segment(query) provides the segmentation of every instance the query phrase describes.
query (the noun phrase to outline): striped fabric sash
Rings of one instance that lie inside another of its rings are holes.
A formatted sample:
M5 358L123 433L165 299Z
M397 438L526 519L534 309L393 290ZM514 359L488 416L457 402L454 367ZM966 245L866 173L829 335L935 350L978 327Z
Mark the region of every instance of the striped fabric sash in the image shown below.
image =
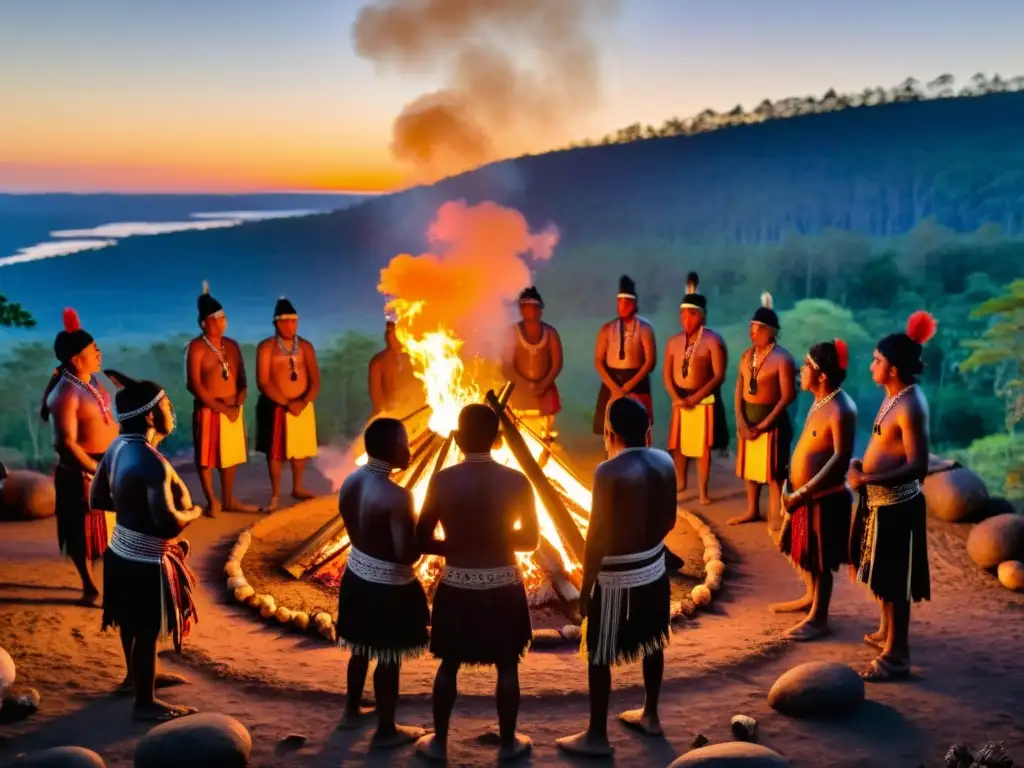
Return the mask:
M880 507L898 504L908 501L921 493L921 483L916 479L908 483L890 487L875 485L866 485L868 507L875 509Z
M416 581L416 575L412 566L389 562L370 556L351 545L348 557L346 568L363 580L372 583L399 586L411 583Z
M519 567L515 565L484 569L457 568L446 564L444 570L442 581L450 586L461 589L482 590L493 589L523 583Z
M164 557L174 545L168 540L136 532L119 525L115 525L110 545L110 549L124 559L137 562L161 565Z

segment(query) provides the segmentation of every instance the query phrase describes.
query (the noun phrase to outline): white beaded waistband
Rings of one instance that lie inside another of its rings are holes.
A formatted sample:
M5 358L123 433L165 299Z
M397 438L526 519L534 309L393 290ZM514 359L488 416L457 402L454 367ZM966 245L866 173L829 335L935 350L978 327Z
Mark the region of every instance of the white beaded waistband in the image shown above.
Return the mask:
M115 525L109 547L116 554L124 559L143 563L162 565L164 555L171 545L169 540L144 534L131 530L119 525Z
M916 479L908 483L890 487L875 485L867 485L867 503L870 508L877 508L902 503L912 499L921 493L921 483Z
M484 590L493 589L522 583L521 573L518 566L513 565L494 568L482 569L459 568L445 565L442 581L450 586L461 589Z
M597 580L603 589L627 589L651 584L666 573L665 557L657 557L663 552L664 546L662 542L654 547L644 552L621 555L607 556L602 559L602 566L622 565L644 561L654 557L653 561L644 566L635 569L608 571L602 569L598 574Z
M384 561L362 552L355 547L351 545L348 557L346 568L361 579L373 583L399 586L411 583L416 580L415 572L412 566Z

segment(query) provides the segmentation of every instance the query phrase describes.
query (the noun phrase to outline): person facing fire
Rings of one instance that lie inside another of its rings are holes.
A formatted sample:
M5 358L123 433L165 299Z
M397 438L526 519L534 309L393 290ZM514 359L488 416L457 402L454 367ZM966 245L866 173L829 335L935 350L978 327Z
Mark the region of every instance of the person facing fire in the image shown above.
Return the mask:
M842 339L812 345L805 357L800 370L800 384L802 389L811 393L814 398L792 456L788 480L783 490L782 501L785 521L779 547L809 582L810 611L807 617L787 632L796 641L812 640L829 634L828 614L833 585L833 573L843 564L849 562L851 516L853 497L845 481L853 451L857 413L855 403L841 388L847 374L848 348Z
M417 749L431 759L445 760L451 714L457 695L457 676L461 665L497 666L497 704L500 738L500 759L511 759L530 751L531 741L516 731L520 695L518 665L533 640L527 595L515 554L535 551L539 545L539 528L532 486L523 473L495 462L490 455L499 435L499 418L488 405L472 404L462 409L454 439L466 460L436 473L430 481L416 529L419 551L444 557L445 565L434 598L431 626L430 651L441 661L433 687L434 733L421 738ZM434 536L439 523L443 528L444 539L440 541Z
M229 511L252 512L257 509L234 498L234 479L237 466L246 462L248 453L243 408L247 395L247 379L241 351L237 342L225 336L227 321L222 305L209 292L209 285L204 280L203 290L197 301L199 326L203 332L186 346L186 373L187 389L193 396L193 438L195 462L207 503L205 514L212 518L222 508ZM213 488L212 471L218 469L221 481L222 499L218 500Z
M82 328L77 312L70 308L63 311L63 329L55 337L53 349L59 364L52 374L43 395L40 417L50 423L57 460L54 477L58 545L62 554L71 559L82 581L82 602L91 606L98 600L100 592L93 578L90 564L102 557L109 543L105 511L90 507L90 487L100 460L119 432L111 411L109 395L95 377L101 370L102 354L92 336Z
M364 432L364 445L369 461L346 478L339 494L339 508L351 545L339 590L337 630L339 645L351 651L347 674L347 700L341 728L352 728L366 712L360 708L369 662L375 659L374 686L378 723L370 746L389 749L424 736L424 729L396 724L395 713L399 690L399 666L404 659L419 657L427 647L429 614L426 596L413 567L420 555L416 545L413 493L390 480L391 471L407 469L410 459L408 436L401 421L383 416L371 422Z
M646 408L653 422L653 404L651 392L650 375L658 363L654 327L638 315L638 297L634 282L627 274L620 277L617 299L617 318L602 325L597 337L595 349L595 366L601 382L593 423L593 434L604 435L608 402L627 396L637 400Z
M386 347L371 358L368 371L369 389L373 416L385 413L402 416L407 414L399 412L404 409L410 411L422 404L425 399L421 383L415 376L411 360L402 347L397 335L395 321L387 320L385 327L385 337Z
M172 405L162 386L150 381L137 381L110 369L104 372L118 387L115 397L120 433L100 463L91 492L92 505L116 512L116 523L104 563L103 628L118 627L128 674L118 691L134 694L134 717L139 720L166 721L197 712L195 708L173 705L156 698L154 689L186 682L181 676L157 672L157 643L170 636L178 653L197 618L193 596L197 581L186 563L188 541L178 538L183 529L202 515L202 507L194 505L186 485L155 447L173 431L176 422Z
M707 307L706 298L698 292L699 280L697 273L691 271L687 278L687 292L680 305L680 320L683 331L671 338L667 344L663 366L663 382L672 402L672 416L668 442L668 448L675 462L679 495L686 491L689 461L696 458L700 502L705 505L711 504L708 492L712 452L725 449L728 444L728 430L724 429L726 416L720 390L726 374L727 352L724 339L705 325Z
M257 383L260 394L256 406L256 450L266 456L271 486L271 499L265 509L270 512L278 507L279 487L283 463L290 462L292 473L292 499L299 500L313 499L313 494L305 489L302 482L307 460L317 455L317 441L314 403L320 390L320 376L315 350L311 343L297 334L299 316L289 299L281 296L275 305L274 318L275 335L260 342L257 348Z
M560 395L555 381L563 369L563 356L561 340L556 328L542 321L544 301L535 287L529 287L522 291L519 298L521 321L514 325L511 331L504 371L506 380L512 381L515 385L510 401L511 407L518 411L538 413L542 420L541 438L552 439L556 436L554 429L555 416L561 409Z
M737 454L736 475L746 481L747 510L745 514L729 520L729 524L749 523L759 519L761 486L769 485L769 528L774 532L780 528L781 489L788 472L793 429L787 409L795 399L795 363L788 351L778 345L780 322L774 310L771 294L764 292L761 297L761 305L755 312L750 323L750 338L753 344L741 357L735 392L734 405L739 442Z
M909 627L911 603L930 599L930 578L927 547L926 512L922 483L928 471L929 443L928 404L916 381L923 369L922 348L936 333L936 321L931 314L920 310L909 317L905 332L890 334L879 341L870 364L873 381L887 393L878 413L862 460L853 462L847 479L859 496L853 541L858 545L858 578L882 604L882 623L879 631L864 638L881 653L861 675L870 682L906 678L910 672Z
M622 723L647 735L661 735L658 703L664 668L663 648L669 641L670 617L670 586L666 568L664 540L676 521L676 478L674 462L666 452L650 448L650 425L649 413L631 398L622 398L610 404L605 442L610 458L599 465L594 474L592 512L587 533L579 610L584 619L582 650L587 659L591 719L585 732L556 740L559 748L569 753L605 757L613 752L607 736L607 715L611 686L611 666L642 660L645 695L644 708L619 714Z

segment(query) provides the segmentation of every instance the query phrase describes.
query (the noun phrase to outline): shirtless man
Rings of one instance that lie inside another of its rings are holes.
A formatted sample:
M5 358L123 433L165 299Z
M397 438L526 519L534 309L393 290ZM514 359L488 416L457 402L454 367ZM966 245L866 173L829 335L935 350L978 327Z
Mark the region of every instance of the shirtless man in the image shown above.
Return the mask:
M121 432L100 463L91 492L92 505L116 511L117 522L105 557L103 627L118 627L128 674L118 691L134 692L134 718L149 721L165 721L197 712L195 708L176 706L155 698L155 688L187 682L181 676L157 673L157 643L169 636L180 654L183 640L197 620L194 600L195 578L185 561L189 544L178 537L183 529L202 514L202 508L192 504L190 493L176 472L155 447L175 429L174 410L163 388L154 382L136 381L115 371L104 371L118 388L115 398Z
M224 335L227 323L222 304L209 294L209 287L204 280L202 293L198 299L198 321L203 333L190 341L186 349L187 390L193 395L193 440L196 465L207 504L204 514L213 518L220 509L242 512L255 512L256 508L239 502L234 496L234 479L237 466L247 460L243 407L247 396L247 383L244 363L239 345ZM213 467L219 470L223 498L219 502L214 492L212 474ZM239 419L243 420L242 431L235 427Z
M257 348L257 383L260 394L256 406L256 450L266 455L271 485L271 500L264 510L271 511L278 507L280 481L283 462L290 461L292 473L292 498L299 501L313 498L313 494L305 489L302 482L307 460L317 454L314 402L320 390L320 377L314 345L297 335L298 315L292 303L283 296L276 303L274 314L275 335L262 341Z
M64 329L55 337L54 350L59 366L55 369L45 390L40 414L51 426L54 446L58 459L54 475L58 543L62 554L70 558L78 572L82 583L82 602L90 606L97 602L100 592L92 576L90 563L101 558L109 543L105 509L90 507L90 487L100 460L118 433L118 426L111 412L109 395L94 377L101 369L102 355L92 336L82 328L77 313L72 309L65 309L63 316Z
M737 476L746 480L747 498L747 512L730 520L729 525L758 521L761 486L767 484L770 492L769 529L775 533L780 526L782 484L788 474L793 429L787 409L795 399L795 364L791 355L776 342L780 327L779 319L772 307L772 296L764 292L761 305L754 314L750 324L751 347L741 357L734 400L738 437ZM755 458L749 444L766 434L767 444L763 454Z
M339 644L350 651L346 708L340 728L354 727L364 711L359 706L370 660L376 660L374 687L379 725L371 740L371 747L388 748L417 740L425 734L425 729L395 724L401 660L420 656L427 649L429 612L425 593L412 566L420 557L415 545L415 521L413 493L389 480L390 472L408 468L410 457L407 432L400 421L390 418L377 418L364 431L364 443L369 461L347 477L340 491L339 508L351 541L346 568L340 585L337 628Z
M653 422L653 404L651 392L650 375L657 363L656 341L653 325L637 315L638 299L635 285L632 279L624 274L620 279L617 297L617 318L604 324L597 335L595 350L595 368L602 382L593 418L593 434L605 435L608 402L627 396L637 400L647 409Z
M789 480L783 491L782 504L787 514L779 548L793 563L809 584L807 599L792 603L794 611L811 607L808 616L787 632L796 641L808 641L830 634L828 614L833 585L833 572L849 561L850 530L853 498L845 480L853 452L857 412L854 402L840 387L847 376L848 348L841 339L812 345L800 369L800 387L814 398L791 460ZM786 604L776 604L773 609L779 612Z
M922 346L934 336L937 323L928 312L918 311L910 316L905 333L889 334L877 344L871 365L872 380L887 393L875 419L871 438L861 461L854 461L848 476L849 484L861 495L853 541L859 544L858 578L882 604L882 623L879 631L864 638L881 653L861 675L870 682L906 678L910 672L909 627L911 602L930 600L930 580L927 545L925 501L921 486L928 469L929 443L928 404L916 381L923 369Z
M725 419L725 408L720 395L720 389L726 375L727 353L725 343L721 336L706 327L706 298L698 292L699 276L693 271L687 277L687 292L680 305L680 319L683 332L671 337L667 345L663 367L663 383L672 401L672 417L668 445L676 466L678 492L681 496L687 489L687 476L690 459L697 459L700 503L705 506L711 503L708 491L712 452L726 448L728 433L719 427ZM685 420L689 429L695 423L694 415L703 425L703 438L699 445L689 444L681 429Z
M542 420L541 437L549 441L556 436L554 429L555 416L561 409L560 395L555 381L563 369L563 357L561 339L556 329L542 321L544 306L543 299L535 287L529 287L520 294L519 303L522 320L511 329L506 361L504 367L504 379L516 383L510 401L513 410L538 412Z
M613 751L607 736L607 718L611 684L610 666L642 659L645 697L644 708L620 713L620 722L647 735L661 736L658 702L664 670L663 648L669 641L670 617L670 587L665 565L665 539L676 521L676 479L674 463L666 452L649 448L650 421L646 409L626 397L610 404L606 440L609 459L598 466L594 476L592 513L587 534L579 613L586 618L582 650L587 654L591 720L585 732L556 740L559 747L566 752L591 756L609 756Z
M422 386L414 374L412 363L398 340L394 322L389 320L385 327L385 335L386 347L372 357L369 366L369 390L374 416L387 411L404 417L405 413L396 413L405 406L424 400Z
M493 462L490 453L498 438L499 420L492 408L478 403L463 408L454 439L466 460L432 476L416 529L418 550L445 558L444 570L434 598L429 649L441 662L433 685L434 733L423 737L416 748L429 759L446 760L450 718L457 695L457 675L462 664L497 666L497 706L500 736L499 759L517 758L530 750L532 741L516 732L520 696L518 665L532 641L532 627L527 596L515 553L535 551L539 545L539 529L532 486L523 473ZM434 538L438 524L443 525L444 541Z

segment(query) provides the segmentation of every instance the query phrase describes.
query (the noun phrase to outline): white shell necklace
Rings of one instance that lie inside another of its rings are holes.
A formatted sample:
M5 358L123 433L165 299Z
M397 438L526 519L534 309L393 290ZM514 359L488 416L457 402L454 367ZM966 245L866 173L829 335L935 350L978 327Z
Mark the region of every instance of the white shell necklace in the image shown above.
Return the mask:
M916 387L916 384L911 384L883 402L874 422L873 432L877 435L881 435L881 424L885 417L892 409L903 395L912 389Z
M222 369L222 377L226 382L230 377L230 366L225 357L223 347L224 343L222 339L222 348L219 349L203 334L201 338L207 346L217 357Z

